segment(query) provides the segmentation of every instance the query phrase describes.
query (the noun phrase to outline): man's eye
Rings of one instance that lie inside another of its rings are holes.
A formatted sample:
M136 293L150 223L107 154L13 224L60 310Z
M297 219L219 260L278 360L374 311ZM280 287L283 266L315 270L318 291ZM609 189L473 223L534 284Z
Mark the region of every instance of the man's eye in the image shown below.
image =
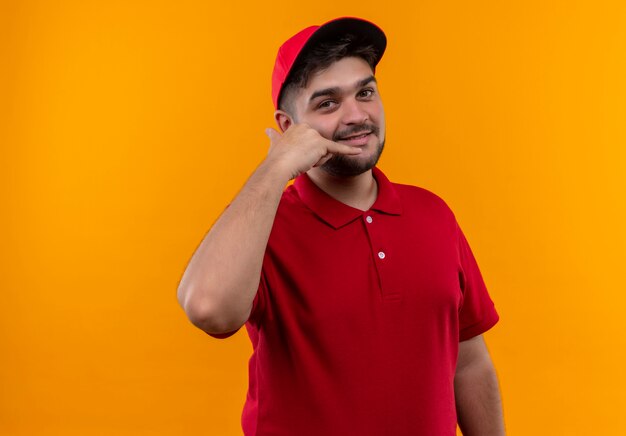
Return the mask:
M360 90L359 95L360 97L367 98L372 96L374 92L372 89L365 89L361 91Z
M335 103L333 100L325 100L318 105L318 109L327 109L332 107Z

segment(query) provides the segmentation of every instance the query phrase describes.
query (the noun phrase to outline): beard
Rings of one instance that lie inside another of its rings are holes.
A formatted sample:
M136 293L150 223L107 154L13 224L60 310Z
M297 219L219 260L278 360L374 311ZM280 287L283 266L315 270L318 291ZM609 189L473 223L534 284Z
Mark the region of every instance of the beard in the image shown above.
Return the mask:
M366 160L361 159L360 156L335 155L319 167L333 176L342 177L350 177L359 175L373 168L377 163L381 155L384 148L385 141L379 139L379 127L369 124L361 124L352 126L348 129L338 132L333 136L332 140L336 142L353 134L365 131L370 131L379 141L373 154Z

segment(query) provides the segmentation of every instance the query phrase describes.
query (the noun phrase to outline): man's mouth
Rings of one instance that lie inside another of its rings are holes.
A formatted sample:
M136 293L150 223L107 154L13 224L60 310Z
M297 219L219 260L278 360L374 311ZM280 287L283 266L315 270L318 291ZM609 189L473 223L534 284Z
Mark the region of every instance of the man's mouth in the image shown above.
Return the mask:
M358 146L367 144L370 134L372 134L372 131L368 131L366 132L361 132L345 137L339 139L339 141L346 143L349 145L353 145Z
M370 131L366 131L368 132L362 132L355 134L342 138L340 139L343 140L348 140L357 139L365 137L371 133L373 133Z
M333 138L334 141L343 143L347 145L356 146L363 146L367 145L373 135L378 136L379 132L379 128L372 123L363 123L357 124L345 128L335 134Z

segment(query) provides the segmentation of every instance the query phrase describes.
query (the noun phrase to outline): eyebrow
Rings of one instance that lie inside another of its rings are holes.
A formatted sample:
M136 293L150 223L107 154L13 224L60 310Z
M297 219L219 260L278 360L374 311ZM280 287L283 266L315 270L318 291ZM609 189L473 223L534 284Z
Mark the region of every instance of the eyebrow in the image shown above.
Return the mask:
M318 98L322 96L330 96L339 94L341 91L341 87L331 87L325 89L319 90L314 92L309 99L309 103ZM355 88L359 88L364 86L372 82L377 83L376 78L372 75L359 81L355 84Z

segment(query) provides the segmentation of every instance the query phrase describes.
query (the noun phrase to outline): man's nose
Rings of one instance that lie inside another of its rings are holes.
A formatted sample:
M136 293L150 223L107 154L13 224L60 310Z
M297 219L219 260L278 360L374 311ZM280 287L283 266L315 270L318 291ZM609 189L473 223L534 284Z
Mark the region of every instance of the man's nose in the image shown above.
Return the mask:
M361 102L355 99L347 99L344 103L343 107L342 122L347 125L352 124L362 124L368 120L369 116Z

